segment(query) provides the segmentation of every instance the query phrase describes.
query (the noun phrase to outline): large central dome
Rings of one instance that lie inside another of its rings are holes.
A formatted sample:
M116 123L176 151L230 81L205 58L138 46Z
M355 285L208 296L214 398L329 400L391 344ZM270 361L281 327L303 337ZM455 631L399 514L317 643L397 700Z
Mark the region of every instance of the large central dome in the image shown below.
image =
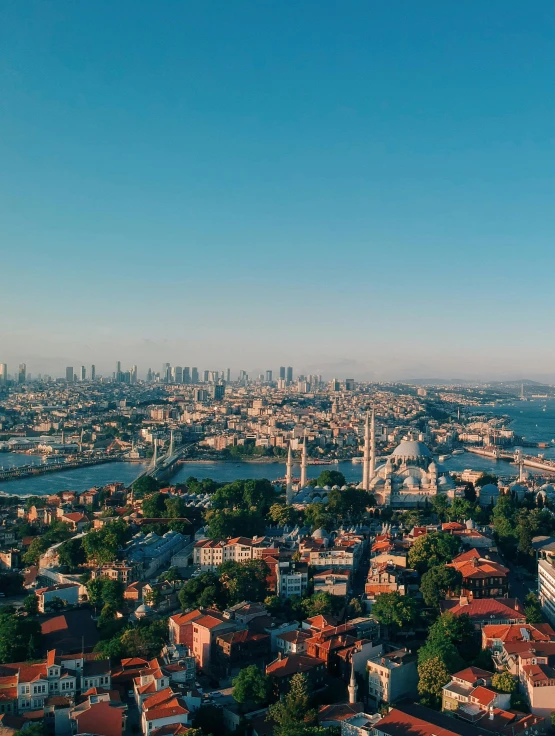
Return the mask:
M392 454L394 457L408 458L431 457L433 456L427 446L423 442L412 440L403 440L395 449Z

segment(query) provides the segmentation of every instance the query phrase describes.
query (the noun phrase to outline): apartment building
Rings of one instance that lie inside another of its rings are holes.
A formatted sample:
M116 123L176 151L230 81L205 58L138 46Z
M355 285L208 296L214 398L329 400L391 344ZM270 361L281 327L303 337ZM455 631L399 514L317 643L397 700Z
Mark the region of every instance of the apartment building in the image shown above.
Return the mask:
M417 694L418 677L417 666L417 656L406 649L401 649L367 660L368 677L369 697L378 705L382 702L394 703L404 698L415 698Z

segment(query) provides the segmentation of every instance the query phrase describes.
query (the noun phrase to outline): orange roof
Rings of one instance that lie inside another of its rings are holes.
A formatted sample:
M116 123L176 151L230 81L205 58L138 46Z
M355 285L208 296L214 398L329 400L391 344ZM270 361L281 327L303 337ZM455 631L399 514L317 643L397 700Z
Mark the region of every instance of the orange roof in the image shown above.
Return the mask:
M211 615L205 615L200 618L194 621L195 624L204 628L213 629L221 625L225 622Z
M179 613L172 616L169 618L175 623L180 626L193 621L203 616L202 612L197 609L193 611L188 613Z
M496 697L496 693L488 688L482 686L478 686L472 691L471 695L471 699L484 706L488 706Z

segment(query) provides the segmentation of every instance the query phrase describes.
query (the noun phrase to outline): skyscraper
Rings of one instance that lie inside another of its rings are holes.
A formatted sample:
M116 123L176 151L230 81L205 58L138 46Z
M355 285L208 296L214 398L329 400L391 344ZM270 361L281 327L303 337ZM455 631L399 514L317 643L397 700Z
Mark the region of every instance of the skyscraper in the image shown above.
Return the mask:
M162 368L161 379L162 381L166 383L170 383L171 381L171 368L170 363L164 363Z
M7 364L5 363L1 363L0 366L0 385L6 385L7 383L8 377Z
M199 382L199 375L197 366L192 368L191 380L193 384L195 384Z
M191 382L191 378L190 367L184 367L183 370L183 383L188 384L192 383Z
M26 380L26 365L25 363L21 363L19 364L18 377L18 383L20 384L24 384Z
M130 373L130 382L132 383L136 383L137 381L137 365L133 365L132 369Z
M286 379L288 384L292 383L293 379L293 368L291 367L287 367L286 375Z
M279 378L283 380L285 380L286 376L286 368L283 366L282 365L279 369Z
M66 367L66 382L71 383L73 383L74 377L73 379L74 373L73 367Z
M206 370L204 370L203 375L203 382L206 383L210 380L209 379L210 371Z
M173 379L176 384L182 384L183 382L183 368L179 366L175 366L173 370Z
M215 400L222 400L225 395L225 385L221 384L213 384L210 388L211 397Z
M266 370L266 383L271 383L273 375L272 370Z
M230 383L231 379L231 372L230 368L227 368L226 375L226 379L227 383Z
M95 381L96 375L96 369L94 364L92 364L91 367L90 375L90 379L91 381Z
M86 379L86 370L85 366L81 366L80 376L80 380L83 381L87 380Z
M148 367L146 379L148 383L152 382L152 369Z

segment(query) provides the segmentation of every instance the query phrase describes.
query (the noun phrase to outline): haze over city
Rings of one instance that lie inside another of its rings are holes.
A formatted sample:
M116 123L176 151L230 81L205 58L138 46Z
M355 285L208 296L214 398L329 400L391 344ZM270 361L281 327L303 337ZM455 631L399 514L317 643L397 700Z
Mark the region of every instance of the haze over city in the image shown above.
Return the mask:
M6 3L0 13L1 182L0 359L13 368L25 361L29 371L62 375L67 365L96 364L99 373L111 374L115 362L159 370L163 362L256 373L292 364L299 372L373 380L419 377L522 378L555 381L554 315L553 94L548 94L555 62L553 4L541 1L530 6L504 3L336 3L122 2Z

